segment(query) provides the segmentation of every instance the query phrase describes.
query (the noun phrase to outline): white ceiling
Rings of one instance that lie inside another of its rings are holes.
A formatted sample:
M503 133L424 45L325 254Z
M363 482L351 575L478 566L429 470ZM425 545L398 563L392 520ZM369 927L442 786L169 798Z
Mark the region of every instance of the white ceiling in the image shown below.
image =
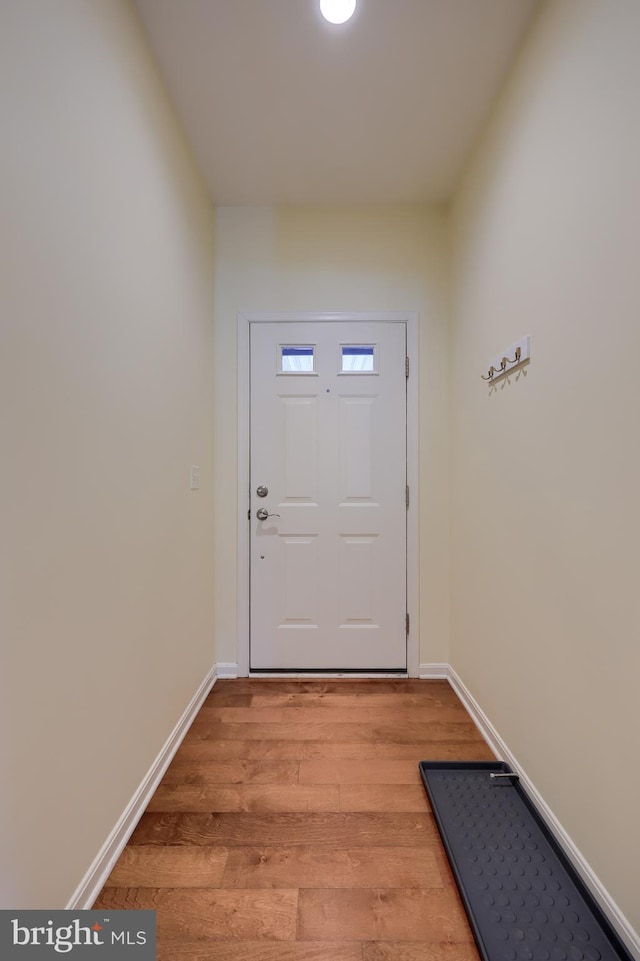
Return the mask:
M320 17L317 0L134 0L215 204L444 202L451 196L462 168L517 51L538 0L359 0L354 18L343 26L331 26Z

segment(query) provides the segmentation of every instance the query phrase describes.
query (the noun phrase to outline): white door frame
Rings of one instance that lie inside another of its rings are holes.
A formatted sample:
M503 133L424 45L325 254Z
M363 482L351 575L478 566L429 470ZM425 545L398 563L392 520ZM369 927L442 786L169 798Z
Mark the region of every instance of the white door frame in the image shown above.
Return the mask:
M410 490L410 497L407 518L407 609L410 619L407 652L408 676L417 677L419 673L419 598L418 468L418 312L316 312L286 313L276 312L238 313L238 354L237 358L238 392L237 404L238 418L238 532L237 555L238 560L237 581L237 660L239 676L249 676L249 612L250 598L249 573L250 559L249 546L250 420L250 324L284 322L298 323L345 322L397 322L407 324L407 353L410 360L410 375L407 382L407 480ZM375 677L383 676L376 672Z

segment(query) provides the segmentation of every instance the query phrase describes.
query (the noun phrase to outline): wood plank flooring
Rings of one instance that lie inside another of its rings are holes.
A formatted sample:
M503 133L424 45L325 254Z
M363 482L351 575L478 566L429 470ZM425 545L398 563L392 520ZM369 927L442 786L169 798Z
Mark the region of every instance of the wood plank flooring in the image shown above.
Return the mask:
M335 680L317 681L237 679L217 681L94 906L101 909L148 908L157 910L158 961L479 961L418 772L419 760L489 760L494 758L447 682L404 680Z

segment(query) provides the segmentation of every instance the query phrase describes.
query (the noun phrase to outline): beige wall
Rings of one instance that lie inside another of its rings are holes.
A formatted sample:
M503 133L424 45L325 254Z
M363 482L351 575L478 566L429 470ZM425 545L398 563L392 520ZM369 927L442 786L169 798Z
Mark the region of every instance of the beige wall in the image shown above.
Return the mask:
M2 0L0 19L2 115L0 258L2 274L0 405L2 445L1 700L3 708L0 907L64 907L214 660L212 637L212 216L129 5L119 0ZM203 468L200 494L188 492L189 464Z
M418 311L420 315L420 506L421 662L448 660L448 494L447 477L448 455L445 411L448 397L445 238L443 213L414 207L363 207L219 208L216 213L216 331L215 335L216 535L215 617L218 661L237 662L237 421L236 416L237 312L266 311Z
M640 211L640 127L638 114L640 7L635 0L560 0L545 6L457 199L454 213L453 462L452 663L632 924L640 931L638 802L640 783L638 763L640 644L638 582L640 459L637 353L640 349L640 292L638 258ZM532 362L526 371L490 392L480 379L493 356L526 333L532 336Z

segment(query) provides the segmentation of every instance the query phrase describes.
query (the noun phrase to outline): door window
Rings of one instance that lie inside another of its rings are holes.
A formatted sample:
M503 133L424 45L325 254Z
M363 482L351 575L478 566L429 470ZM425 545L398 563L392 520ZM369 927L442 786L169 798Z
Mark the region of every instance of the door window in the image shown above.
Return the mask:
M376 346L370 345L341 345L340 364L340 374L368 374L377 373L377 365Z
M282 374L311 374L315 373L315 345L279 345L279 357L278 372Z

